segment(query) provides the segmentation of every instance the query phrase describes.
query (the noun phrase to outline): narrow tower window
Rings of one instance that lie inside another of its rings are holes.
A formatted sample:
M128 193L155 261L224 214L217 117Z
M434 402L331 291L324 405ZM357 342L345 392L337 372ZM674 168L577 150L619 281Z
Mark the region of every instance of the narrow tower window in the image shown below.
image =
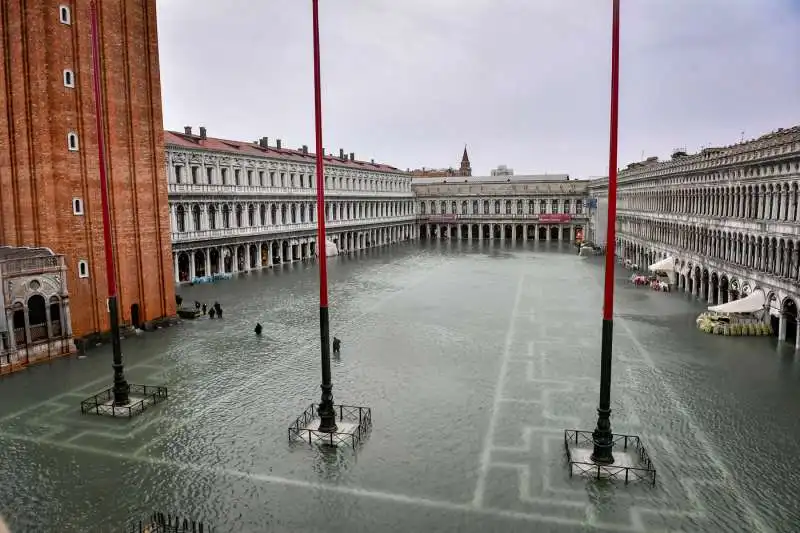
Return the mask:
M80 198L75 197L72 201L73 205L73 213L76 215L82 215L84 214L83 203L81 198Z
M71 25L71 15L69 7L64 5L59 6L59 11L60 21L62 24Z
M74 75L73 71L69 69L65 69L63 72L64 86L70 88L75 88L75 82Z
M68 141L68 149L71 151L77 151L78 149L78 137L76 133L74 132L69 132L67 139Z
M88 265L87 261L81 259L78 263L78 273L80 278L88 278L89 276Z

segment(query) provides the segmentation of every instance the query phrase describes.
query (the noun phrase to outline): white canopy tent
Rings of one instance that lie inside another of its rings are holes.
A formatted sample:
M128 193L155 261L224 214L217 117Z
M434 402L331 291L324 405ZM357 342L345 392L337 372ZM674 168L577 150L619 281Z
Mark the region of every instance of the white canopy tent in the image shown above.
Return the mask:
M329 240L326 240L325 247L326 257L329 257L338 255L338 249L337 245L333 242Z
M674 257L670 256L659 261L649 266L648 270L652 272L659 271L670 273L674 272Z
M764 293L761 289L757 289L751 294L744 298L723 304L714 306L708 307L709 311L728 313L751 313L759 311L763 309L766 302L766 298Z

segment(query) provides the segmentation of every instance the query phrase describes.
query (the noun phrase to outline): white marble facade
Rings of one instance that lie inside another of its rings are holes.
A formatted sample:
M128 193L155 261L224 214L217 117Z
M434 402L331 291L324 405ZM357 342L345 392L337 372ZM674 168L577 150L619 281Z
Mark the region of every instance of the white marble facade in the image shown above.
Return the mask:
M171 225L176 282L188 282L196 278L221 273L233 273L271 267L276 264L306 259L316 255L317 208L314 158L297 162L297 151L285 157L277 150L260 155L238 155L215 149L178 146L168 142L166 154ZM417 238L411 179L401 172L386 166L354 161L351 157L325 161L325 205L327 236L345 253Z
M800 127L779 130L751 141L722 148L708 148L697 154L676 153L670 161L660 162L652 160L631 165L619 175L616 247L618 255L644 268L663 258L674 257L678 288L706 301L711 305L739 299L759 287L767 296L768 312L765 318L774 324L779 338L800 347L800 329L797 325L797 304L800 299L800 276L798 254L800 247L800 212L798 190L800 183ZM607 197L607 179L590 182L590 194L597 198Z

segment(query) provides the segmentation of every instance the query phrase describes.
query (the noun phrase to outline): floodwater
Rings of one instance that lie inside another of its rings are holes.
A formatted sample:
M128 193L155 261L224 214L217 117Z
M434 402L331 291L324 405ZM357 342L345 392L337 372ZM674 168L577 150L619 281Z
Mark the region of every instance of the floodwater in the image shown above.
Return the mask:
M130 383L167 384L170 400L130 421L79 415L80 400L111 384L110 349L102 346L83 359L61 360L1 379L0 386L0 510L15 532L116 532L153 511L176 513L211 524L220 532L312 531L371 532L505 532L650 531L735 532L798 531L800 477L792 466L800 452L800 359L772 339L711 336L697 330L693 321L703 306L678 293L666 294L624 283L626 272L618 272L612 399L614 432L640 435L658 470L657 486L615 484L568 477L563 445L563 429L594 429L598 391L602 259L579 259L567 244L442 243L399 245L330 260L331 333L343 340L341 358L333 362L335 402L372 407L374 428L357 454L288 443L287 427L319 394L318 284L315 263L294 264L213 284L180 289L185 301L221 302L224 320L201 319L122 341ZM256 321L264 326L263 337L252 334Z

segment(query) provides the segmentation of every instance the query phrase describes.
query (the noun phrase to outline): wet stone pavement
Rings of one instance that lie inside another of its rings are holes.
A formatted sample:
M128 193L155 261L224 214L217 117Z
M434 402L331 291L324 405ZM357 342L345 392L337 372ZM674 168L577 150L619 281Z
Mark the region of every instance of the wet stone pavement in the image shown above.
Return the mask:
M563 448L563 429L594 429L598 392L602 265L598 259L579 259L568 245L507 246L500 243L408 244L330 260L331 332L343 341L341 358L333 361L334 401L373 408L374 429L357 456L344 449L333 452L287 442L287 427L319 394L318 285L314 263L295 264L210 285L181 288L184 301L221 302L225 319L193 321L123 341L129 382L168 385L171 399L131 421L79 415L79 401L111 383L110 348L93 349L87 358L62 360L7 377L0 382L0 510L15 531L124 531L124 523L156 510L178 513L216 525L217 531L466 532L795 531L800 519L800 477L791 466L800 453L800 358L771 339L710 337L695 329L694 320L703 307L680 293L658 293L625 283L626 272L618 272L612 398L612 427L616 433L640 434L658 470L657 487L570 479ZM252 334L256 321L264 326L263 337Z

